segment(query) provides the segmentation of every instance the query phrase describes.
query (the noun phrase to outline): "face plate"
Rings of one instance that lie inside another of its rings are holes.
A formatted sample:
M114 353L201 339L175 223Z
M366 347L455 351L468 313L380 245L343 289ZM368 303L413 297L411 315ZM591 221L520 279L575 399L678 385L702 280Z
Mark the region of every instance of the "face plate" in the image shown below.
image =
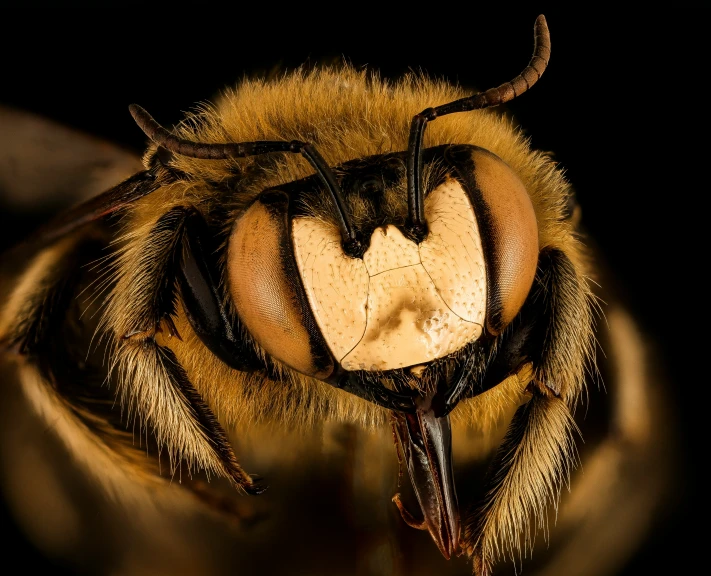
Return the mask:
M392 224L377 228L371 236L370 245L362 259L353 259L343 254L339 232L317 218L294 218L292 227L295 257L305 290L316 320L333 355L345 370L389 370L425 363L452 353L480 336L485 316L486 282L484 258L474 212L461 185L450 178L430 193L424 203L431 233L419 245L408 239Z

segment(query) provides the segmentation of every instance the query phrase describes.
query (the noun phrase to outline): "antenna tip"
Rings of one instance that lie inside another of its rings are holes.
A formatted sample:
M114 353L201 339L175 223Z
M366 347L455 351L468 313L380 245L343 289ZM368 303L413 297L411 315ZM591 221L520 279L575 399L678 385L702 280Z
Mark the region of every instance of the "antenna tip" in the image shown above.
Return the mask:
M139 116L143 116L146 115L146 111L140 106L134 103L131 103L128 108L130 113L134 119L135 120L137 120Z

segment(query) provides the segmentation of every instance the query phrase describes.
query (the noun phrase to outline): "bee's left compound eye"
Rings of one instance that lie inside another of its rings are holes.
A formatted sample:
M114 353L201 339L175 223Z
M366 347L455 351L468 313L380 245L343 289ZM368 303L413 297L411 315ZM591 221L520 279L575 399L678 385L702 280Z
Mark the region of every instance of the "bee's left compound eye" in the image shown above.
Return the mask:
M332 373L334 366L333 360L315 323L301 285L292 250L288 217L288 196L280 192L271 192L261 196L236 222L229 242L228 267L230 290L240 318L254 338L271 356L304 374L323 379Z

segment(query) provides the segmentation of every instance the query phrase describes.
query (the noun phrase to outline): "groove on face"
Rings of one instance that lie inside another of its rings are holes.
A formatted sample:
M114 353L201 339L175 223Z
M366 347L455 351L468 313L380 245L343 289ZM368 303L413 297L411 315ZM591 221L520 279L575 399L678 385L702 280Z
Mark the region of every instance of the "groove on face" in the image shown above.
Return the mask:
M425 202L425 213L430 229L427 239L418 245L404 237L397 227L389 225L376 229L363 259L351 259L342 252L339 231L316 218L302 217L293 219L292 237L297 266L315 319L331 352L346 370L387 370L420 364L451 354L480 336L486 313L486 277L484 257L475 216L466 193L457 181L450 179L429 194Z

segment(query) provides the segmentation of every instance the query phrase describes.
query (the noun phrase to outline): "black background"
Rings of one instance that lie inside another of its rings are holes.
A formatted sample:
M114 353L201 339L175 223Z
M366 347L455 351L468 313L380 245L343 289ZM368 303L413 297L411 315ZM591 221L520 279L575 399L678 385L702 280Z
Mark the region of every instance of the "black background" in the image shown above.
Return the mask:
M552 59L538 86L508 106L537 148L553 152L576 189L586 225L604 254L625 299L655 346L669 376L670 400L681 427L683 448L678 503L622 573L661 573L661 566L680 569L696 555L691 520L698 489L697 442L704 381L700 368L707 362L695 355L693 330L701 328L702 300L697 296L700 260L692 267L686 263L700 248L696 238L691 186L683 180L689 143L680 143L671 130L682 114L676 106L693 107L688 81L677 75L692 53L684 48L685 27L674 11L661 14L620 13L580 7L563 11L540 8L483 9L471 3L387 8L362 5L295 5L286 11L278 5L213 7L201 2L187 8L146 9L122 2L94 8L48 11L27 4L2 18L0 103L28 109L140 152L146 140L127 112L128 103L141 103L166 126L180 119L183 112L248 74L343 58L378 69L388 78L416 68L467 86L487 88L512 78L528 62L532 49L532 24L540 11L546 14L552 37ZM48 568L3 515L2 525L11 535L2 540L10 555L27 567Z

